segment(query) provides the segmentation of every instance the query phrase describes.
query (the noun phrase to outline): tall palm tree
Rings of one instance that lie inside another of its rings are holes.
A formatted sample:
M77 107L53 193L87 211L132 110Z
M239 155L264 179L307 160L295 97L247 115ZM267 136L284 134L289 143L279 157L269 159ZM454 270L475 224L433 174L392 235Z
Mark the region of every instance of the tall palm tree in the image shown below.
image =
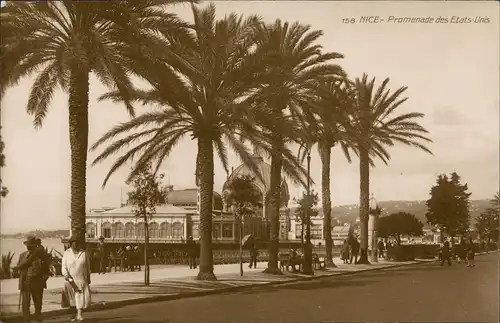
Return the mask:
M262 131L270 136L271 140L268 153L271 157L271 171L269 220L271 224L271 231L268 266L265 272L275 274L281 273L278 267L279 235L279 219L281 180L282 170L290 177L296 181L304 183L305 170L296 158L286 157L283 153L283 149L288 143L303 140L297 137L297 130L303 119L304 108L314 95L314 89L317 81L322 78L334 75L343 75L343 70L337 65L329 64L332 59L343 58L339 53L322 53L322 47L315 42L323 35L323 31L313 31L309 25L303 25L297 22L290 24L277 19L274 23L260 25L256 34L257 48L254 59L261 62L260 85L248 99L261 111L257 116L272 116L271 120L281 121L270 123L265 120L258 121Z
M140 115L134 119L114 127L93 145L92 150L106 144L110 143L95 160L95 164L119 152L123 148L131 146L126 153L120 155L105 178L103 186L116 170L138 155L129 178L133 177L144 164L153 162L156 172L178 142L187 135L197 142L198 147L196 161L196 181L200 188L200 221L201 253L198 280L214 280L212 249L212 201L214 181L214 154L218 155L226 171L229 170L227 156L227 143L254 172L256 176L262 178L249 149L244 143L246 139L258 145L268 140L254 125L254 117L241 98L245 96L252 86L251 78L253 65L246 61L254 47L253 31L260 23L260 18L256 16L243 17L233 13L226 16L222 19L216 20L216 7L211 4L202 9L192 6L194 21L194 29L192 33L192 42L173 42L174 53L183 53L175 65L176 70L161 62L147 59L139 59L135 64L136 72L151 84L152 90L134 90L130 95L130 99L148 104L155 104L161 106L157 110ZM112 92L102 97L122 102L122 97L116 92ZM120 139L114 139L118 136L126 136Z
M86 167L88 144L88 134L89 76L92 71L103 84L118 91L125 101L128 112L133 115L134 111L129 102L128 91L132 87L126 62L132 60L141 49L140 55L148 55L148 52L140 48L145 38L150 45L149 53L155 53L155 43L150 39L155 39L157 44L161 42L160 38L154 35L161 33L168 38L182 38L186 26L173 15L159 9L162 5L178 3L183 1L161 0L138 1L134 4L128 1L92 2L65 1L9 2L1 10L1 59L0 94L26 76L36 75L27 104L27 112L34 117L34 128L41 128L54 94L58 87L69 94L68 108L69 112L69 131L71 155L71 232L85 238ZM163 28L157 28L160 21Z
M408 87L402 87L392 92L388 88L389 78L386 78L376 89L375 78L368 80L366 73L361 78L356 78L352 86L353 91L353 99L352 122L357 132L357 144L356 150L359 156L360 164L360 208L361 234L361 250L359 264L369 263L367 255L368 243L369 195L370 166L374 166L374 159L381 159L386 165L390 159L390 155L386 148L399 143L417 148L432 155L432 152L423 144L433 142L426 136L429 132L416 121L424 117L423 113L414 112L395 115L396 109L409 99L402 96Z
M316 100L310 102L309 110L313 119L308 122L309 126L308 131L310 137L307 146L317 145L318 152L321 160L322 166L321 186L322 192L322 207L324 219L324 231L326 250L326 265L330 267L336 267L333 261L332 248L333 250L333 241L331 233L332 228L331 213L331 197L330 184L331 162L331 150L336 146L340 146L347 160L351 162L350 150L356 150L356 133L351 124L350 119L350 109L348 97L347 84L343 79L333 78L318 83L317 97ZM307 153L306 147L301 147L298 153L303 152L301 158L303 160Z

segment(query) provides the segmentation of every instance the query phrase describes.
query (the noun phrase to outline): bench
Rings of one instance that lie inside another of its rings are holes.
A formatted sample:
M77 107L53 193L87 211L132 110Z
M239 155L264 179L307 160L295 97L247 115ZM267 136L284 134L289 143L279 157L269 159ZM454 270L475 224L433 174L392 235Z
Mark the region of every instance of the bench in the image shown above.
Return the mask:
M280 270L284 271L286 267L287 272L288 271L291 264L291 255L289 254L281 254L280 252L279 256L279 260Z
M321 269L325 269L326 267L326 262L325 258L320 258L317 254L313 254L313 265L314 269L320 270Z
M293 259L292 258L290 254L286 253L287 254L279 254L280 269L282 270L287 269L285 270L290 271L290 267L292 267L292 271L295 272L296 270L296 266L300 267L297 269L300 271L302 270L303 262L303 258L299 258Z

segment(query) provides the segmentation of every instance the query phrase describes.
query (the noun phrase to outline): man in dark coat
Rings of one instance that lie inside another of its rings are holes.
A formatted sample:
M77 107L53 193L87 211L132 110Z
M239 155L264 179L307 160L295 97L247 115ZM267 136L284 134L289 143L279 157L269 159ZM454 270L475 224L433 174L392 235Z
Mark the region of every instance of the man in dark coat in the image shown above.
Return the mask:
M357 239L358 238L354 238L352 241L351 246L350 264L352 264L354 259L354 263L356 264L358 260L359 251L360 249L360 244Z
M258 248L254 240L252 240L250 246L250 261L249 268L252 268L252 264L255 269L257 265Z
M20 254L17 267L20 273L19 280L19 288L21 295L21 300L23 317L26 323L30 321L30 307L31 299L33 299L35 310L34 318L37 322L41 322L42 317L41 312L43 300L43 290L46 285L46 279L47 273L44 271L47 266L44 262L44 258L40 251L40 246L34 236L28 236L24 243L28 250Z
M47 288L46 282L50 276L50 254L47 253L44 246L43 247L41 239L37 238L36 241L36 247L35 252L39 259L41 260L42 268L43 288Z
M197 251L197 246L192 237L190 235L187 240L187 252L189 261L189 265L190 269L196 269L197 267L196 260L198 252Z
M378 245L378 258L384 258L384 254L385 246L383 241L381 240L379 240Z
M450 260L451 255L450 244L446 237L445 236L444 241L442 246L441 255L441 266L444 266L445 260L448 264L448 266L451 266L451 258Z
M104 237L100 236L102 237L99 237L98 251L99 257L99 269L98 273L101 274L105 274L107 271L108 265L109 263L108 256L106 248L105 241Z

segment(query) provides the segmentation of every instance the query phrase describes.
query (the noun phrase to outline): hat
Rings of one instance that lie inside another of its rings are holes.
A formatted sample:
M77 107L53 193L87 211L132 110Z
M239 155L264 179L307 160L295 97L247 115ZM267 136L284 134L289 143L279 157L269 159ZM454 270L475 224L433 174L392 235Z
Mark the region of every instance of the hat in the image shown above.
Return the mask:
M37 240L35 236L30 236L32 235L28 236L27 236L25 241L24 242L25 245L35 245L37 244Z
M37 238L36 241L37 244L41 244L42 242L40 238Z
M101 241L101 240L105 240L106 239L102 236L100 236L98 240Z

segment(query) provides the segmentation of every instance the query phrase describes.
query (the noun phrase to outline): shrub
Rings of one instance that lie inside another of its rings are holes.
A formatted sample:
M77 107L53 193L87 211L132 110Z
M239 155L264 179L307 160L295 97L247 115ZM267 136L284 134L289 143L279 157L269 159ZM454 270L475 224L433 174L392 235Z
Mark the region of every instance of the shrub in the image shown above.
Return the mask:
M12 261L15 254L9 251L7 255L2 255L2 264L0 274L0 279L8 279L12 278L12 273L11 269L12 265Z

